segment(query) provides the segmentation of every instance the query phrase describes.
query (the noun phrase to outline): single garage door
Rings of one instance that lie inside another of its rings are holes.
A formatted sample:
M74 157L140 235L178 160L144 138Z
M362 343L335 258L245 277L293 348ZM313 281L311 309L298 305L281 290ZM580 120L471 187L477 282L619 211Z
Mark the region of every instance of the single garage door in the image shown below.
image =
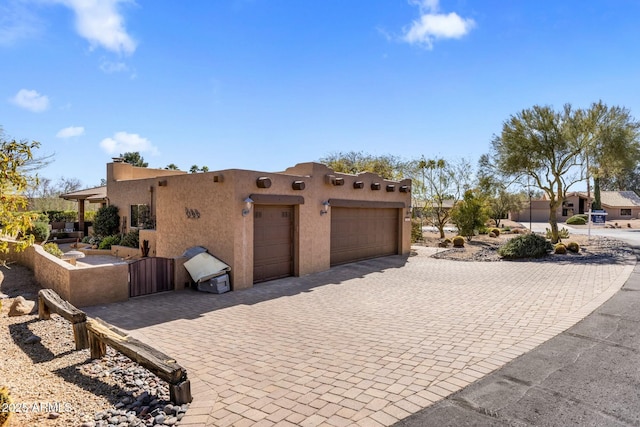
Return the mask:
M332 266L381 256L394 255L398 253L398 209L388 208L363 208L331 207L331 249L330 262Z
M255 283L289 276L293 275L293 206L287 205L254 205L254 267L253 274Z

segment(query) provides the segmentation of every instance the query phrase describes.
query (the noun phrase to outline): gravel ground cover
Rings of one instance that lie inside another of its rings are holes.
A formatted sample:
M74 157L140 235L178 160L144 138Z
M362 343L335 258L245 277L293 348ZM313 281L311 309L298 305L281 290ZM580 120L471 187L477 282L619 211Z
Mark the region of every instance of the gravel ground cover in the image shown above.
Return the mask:
M109 348L106 357L91 361L88 349L76 351L71 324L54 313L49 320L37 320L37 313L8 318L9 305L18 294L29 300L36 301L39 288L30 270L14 263L9 269L0 268L0 297L4 297L0 311L0 387L5 386L9 388L13 402L10 407L1 409L11 409L12 414L10 426L80 426L84 427L178 425L189 405L176 406L169 401L169 392L167 384L128 358Z

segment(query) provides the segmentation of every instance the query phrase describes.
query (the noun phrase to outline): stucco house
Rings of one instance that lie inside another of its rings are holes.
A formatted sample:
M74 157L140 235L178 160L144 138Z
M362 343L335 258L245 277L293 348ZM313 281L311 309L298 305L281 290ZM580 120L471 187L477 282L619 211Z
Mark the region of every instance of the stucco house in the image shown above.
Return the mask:
M230 266L231 285L234 290L251 287L255 283L288 276L300 276L325 270L335 265L381 256L410 253L410 203L411 180L389 181L369 172L355 175L337 173L323 164L305 163L275 173L233 169L195 174L179 171L136 167L115 159L107 167L106 200L119 208L123 231L140 229L140 242L148 241L150 257L178 258L190 247L201 246Z
M601 191L601 201L602 207L607 213L607 220L623 220L627 219L640 218L640 198L634 191ZM509 218L515 221L528 222L531 213L531 220L535 222L547 222L549 219L549 201L545 196L543 198L525 202L523 209L519 212L512 212ZM557 217L559 222L563 222L570 217L576 214L585 214L588 210L588 197L586 192L573 192L568 194L562 205L557 211ZM591 199L593 203L593 193Z

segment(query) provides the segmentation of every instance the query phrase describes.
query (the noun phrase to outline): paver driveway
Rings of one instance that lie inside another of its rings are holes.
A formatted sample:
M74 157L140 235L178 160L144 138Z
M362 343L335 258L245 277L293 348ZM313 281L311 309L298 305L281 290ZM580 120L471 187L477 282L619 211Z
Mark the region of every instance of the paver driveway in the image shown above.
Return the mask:
M195 399L181 425L300 425L304 426L389 425L463 387L573 325L613 295L629 276L636 261L613 264L595 263L503 262L457 262L430 258L431 248L417 248L415 257L388 257L337 267L326 272L265 283L248 290L217 295L187 290L133 299L127 302L86 309L89 315L100 317L132 332L134 336L157 346L187 368Z

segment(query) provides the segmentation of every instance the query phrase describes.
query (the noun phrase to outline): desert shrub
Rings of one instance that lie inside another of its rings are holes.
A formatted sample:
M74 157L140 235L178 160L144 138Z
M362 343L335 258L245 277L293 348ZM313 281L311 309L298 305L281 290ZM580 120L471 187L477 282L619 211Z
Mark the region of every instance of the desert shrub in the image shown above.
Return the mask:
M511 230L511 227L506 226L508 227L503 227L502 231L505 232L511 232L512 228Z
M487 221L486 220L485 226L488 228L496 227L496 223L495 220L491 219Z
M560 239L565 239L569 238L569 230L563 227L557 231ZM552 235L551 229L547 228L546 229L546 237L547 239L551 239Z
M467 238L468 241L471 241L477 229L483 226L488 216L486 212L485 203L483 197L471 190L467 190L464 194L463 200L456 203L451 212L451 219L458 229L459 234Z
M465 238L462 236L456 236L452 239L453 245L456 248L460 248L464 247Z
M492 232L496 237L500 235L501 231L499 228L495 227L491 229L490 232Z
M580 249L580 247L578 243L574 242L569 242L566 246L568 251L575 253L579 253Z
M478 228L478 234L482 235L486 235L490 232L489 231L488 227L484 226L482 226Z
M567 252L567 248L564 244L560 243L559 243L555 245L554 249L554 253L557 254L566 254Z
M35 241L40 243L45 242L48 238L50 233L49 226L48 222L42 222L38 221L33 224L31 228L27 233L33 235Z
M114 205L111 205L102 207L97 211L93 226L95 234L99 236L111 236L115 234L119 231L120 219L118 212L118 208Z
M422 225L420 219L416 218L412 218L411 229L411 242L414 243L423 241L424 238L423 235Z
M510 231L514 234L521 234L525 232L524 229L519 228L515 228Z
M137 230L132 230L123 236L119 244L123 246L131 247L134 248L138 248L139 246L139 231Z
M98 247L100 249L110 249L112 245L119 245L121 240L120 236L118 235L112 235L103 238Z
M47 252L59 258L63 255L63 251L59 248L57 244L52 242L50 242L43 245L43 249Z
M566 220L567 225L584 225L588 222L587 221L586 215L574 215Z
M553 250L553 245L543 237L539 235L531 233L517 236L508 241L498 249L498 254L502 257L507 259L536 258L543 257Z

